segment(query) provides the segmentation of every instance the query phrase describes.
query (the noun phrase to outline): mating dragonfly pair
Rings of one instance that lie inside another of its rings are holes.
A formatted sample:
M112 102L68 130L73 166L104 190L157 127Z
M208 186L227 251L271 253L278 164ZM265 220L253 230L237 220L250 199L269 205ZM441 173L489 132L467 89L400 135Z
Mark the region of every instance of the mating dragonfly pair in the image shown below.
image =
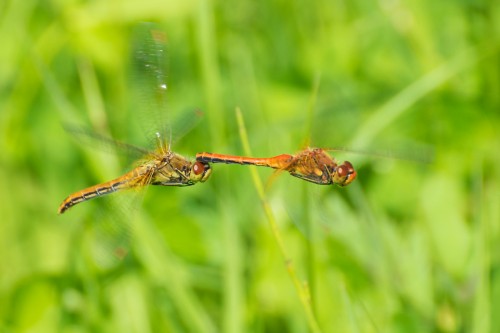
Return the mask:
M220 163L262 166L289 172L293 176L316 184L325 185L335 184L342 187L351 183L356 178L356 172L350 162L346 161L340 164L321 148L308 148L294 155L284 154L268 158L258 158L210 153L198 153L194 162L180 155L173 152L161 140L161 136L157 135L158 146L155 152L149 153L141 164L129 172L113 180L90 187L72 194L65 199L57 210L61 214L76 204L101 196L122 190L143 187L150 185L175 186L190 186L200 182L204 182L210 177L212 170L209 163Z
M129 172L113 180L87 188L72 194L65 199L59 207L58 212L63 213L73 206L81 202L122 190L144 187L148 185L179 186L190 186L200 182L204 182L210 177L212 170L209 163L229 163L258 165L289 172L293 176L318 184L336 184L344 187L354 180L356 174L350 162L339 164L322 149L314 148L309 148L295 155L284 154L269 158L256 158L204 153L196 154L196 161L191 161L171 150L171 135L167 135L170 139L168 143L157 132L156 137L157 147L155 151L150 152L141 148L133 147L127 144L117 143L117 146L125 146L141 152L144 156L139 165ZM147 102L154 107L150 111L164 115L168 113L165 107L167 85L165 78L164 65L166 36L153 24L141 24L138 34L139 44L134 54L138 71L137 83L144 91Z

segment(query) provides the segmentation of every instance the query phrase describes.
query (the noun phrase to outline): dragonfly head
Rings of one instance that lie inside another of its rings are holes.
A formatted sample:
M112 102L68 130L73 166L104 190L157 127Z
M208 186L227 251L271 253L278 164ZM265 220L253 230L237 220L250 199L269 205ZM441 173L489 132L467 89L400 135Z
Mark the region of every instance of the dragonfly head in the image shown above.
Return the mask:
M212 172L212 170L209 164L205 162L201 162L197 161L192 165L191 170L191 175L190 177L193 182L205 182L210 176Z
M335 171L332 175L332 182L342 187L349 185L352 181L356 178L357 174L354 168L350 162L346 161L341 165L337 166L336 170Z

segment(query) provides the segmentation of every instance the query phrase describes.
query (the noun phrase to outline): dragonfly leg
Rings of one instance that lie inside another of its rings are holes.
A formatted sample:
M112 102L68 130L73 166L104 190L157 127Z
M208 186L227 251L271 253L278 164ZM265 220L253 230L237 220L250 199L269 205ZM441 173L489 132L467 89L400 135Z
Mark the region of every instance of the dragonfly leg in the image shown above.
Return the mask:
M305 175L291 171L288 172L293 176L298 178L304 180L317 184L322 185L326 185L330 184L329 180L328 182L323 180L322 177L312 177L309 175Z

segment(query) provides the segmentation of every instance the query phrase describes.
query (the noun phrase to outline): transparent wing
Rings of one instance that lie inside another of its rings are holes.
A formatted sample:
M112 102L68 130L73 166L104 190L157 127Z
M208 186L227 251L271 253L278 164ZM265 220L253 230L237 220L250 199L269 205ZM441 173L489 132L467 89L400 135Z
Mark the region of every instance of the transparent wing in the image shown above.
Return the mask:
M168 85L167 81L168 54L167 50L168 38L158 25L153 23L141 23L134 31L132 47L132 69L131 78L132 104L134 105L132 117L136 123L131 125L138 127L138 131L144 135L149 143L148 147L153 147L157 144L156 140L158 132L165 146L170 148L203 118L203 113L199 110L171 110L168 106Z
M74 215L78 209L93 210L86 215L85 219L81 225L81 229L77 236L83 252L88 261L94 265L100 270L106 271L114 269L119 267L123 261L127 259L133 249L133 238L134 234L133 225L133 221L143 200L145 189L138 190L134 189L122 191L117 194L111 194L103 197L97 198L73 208L71 213Z
M167 79L166 75L167 59L167 36L155 23L141 23L134 31L132 47L132 89L137 112L135 111L138 124L141 132L147 135L148 140L154 140L156 133L160 133L166 142L171 142L172 132L167 104Z
M113 153L123 153L135 159L140 158L150 153L147 149L119 141L97 133L85 127L72 124L63 124L63 128L75 138L76 140L84 145L96 148L103 151Z
M296 179L291 178L283 179L283 190L279 190L281 194L279 202L279 207L284 213L295 229L303 236L306 241L315 243L320 242L334 235L337 226L342 224L345 219L342 215L345 207L348 203L346 196L348 189L344 189L334 186L321 186Z
M346 155L351 154L360 155L366 158L379 158L390 159L413 162L427 164L433 163L435 156L435 151L433 147L429 145L419 144L409 144L403 147L399 145L391 145L390 148L384 149L379 147L363 149L360 149L348 147L341 147L325 148L324 150L331 152L332 154L339 153Z

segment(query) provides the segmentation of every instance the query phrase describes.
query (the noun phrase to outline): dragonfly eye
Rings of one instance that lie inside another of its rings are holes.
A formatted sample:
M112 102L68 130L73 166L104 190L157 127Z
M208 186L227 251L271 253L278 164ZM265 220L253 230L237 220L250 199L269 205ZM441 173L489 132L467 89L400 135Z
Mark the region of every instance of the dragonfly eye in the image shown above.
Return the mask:
M340 177L345 177L348 173L347 168L346 168L342 165L337 168L337 171Z
M201 162L196 162L193 166L193 171L195 175L199 175L203 173L205 170L205 165Z
M332 179L334 183L340 186L346 186L349 184L356 178L357 174L353 167L351 163L347 161L345 161L342 165L338 166L336 170L336 174L334 174Z
M190 178L195 182L204 182L208 179L211 174L212 171L209 164L208 163L200 162L195 162L192 167L192 173L194 176Z
M354 173L355 173L354 169L351 163L347 161L345 161L343 165L339 166L337 170L339 175L342 177L348 176Z
M347 169L349 174L353 173L354 171L354 169L352 165L349 161L345 161L344 164L344 165Z
M354 168L350 162L346 161L345 161L342 168L343 169L345 173L346 179L344 182L343 186L345 186L349 184L356 178L357 174Z

